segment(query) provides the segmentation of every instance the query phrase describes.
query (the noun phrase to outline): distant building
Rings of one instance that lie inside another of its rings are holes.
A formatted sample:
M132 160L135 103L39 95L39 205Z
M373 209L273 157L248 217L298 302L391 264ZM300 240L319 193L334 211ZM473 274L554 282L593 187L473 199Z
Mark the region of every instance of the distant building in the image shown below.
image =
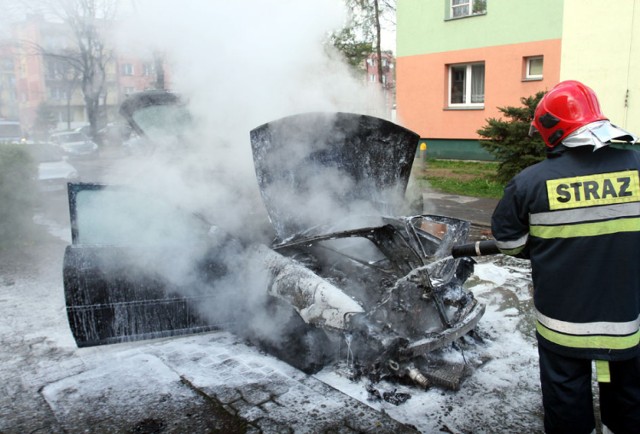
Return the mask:
M31 15L23 22L14 24L13 29L14 50L12 54L14 66L14 93L17 104L17 114L24 128L28 130L34 123L38 108L43 102L52 110L58 122L58 128L64 129L88 124L83 95L81 89L81 77L62 59L56 56L43 55L34 47L41 46L46 52L61 53L73 47L73 40L69 30L64 24L47 22L40 15ZM117 111L120 104L129 94L156 87L157 83L156 59L150 54L149 59L144 59L120 56L116 53L107 64L105 90L101 103L103 110L100 116L102 125L118 118ZM0 96L0 110L6 103L6 97L3 92ZM0 50L0 62L4 59ZM17 42L30 41L27 44Z
M18 98L16 89L15 58L14 47L10 44L0 44L0 119L19 120Z
M383 92L384 102L384 110L386 116L391 117L394 110L395 94L395 57L391 51L382 51L382 75L380 80L377 53L371 53L365 60L366 80L369 85L374 86L380 86Z
M486 119L502 117L497 107L520 106L520 98L548 90L561 80L577 79L592 87L598 95L605 114L621 127L640 133L640 56L640 0L621 0L614 2L567 0L539 0L532 2L505 0L455 0L435 1L397 0L397 42L396 101L399 122L420 134L427 143L430 155L452 158L490 158L489 154L480 148L476 131L486 124Z

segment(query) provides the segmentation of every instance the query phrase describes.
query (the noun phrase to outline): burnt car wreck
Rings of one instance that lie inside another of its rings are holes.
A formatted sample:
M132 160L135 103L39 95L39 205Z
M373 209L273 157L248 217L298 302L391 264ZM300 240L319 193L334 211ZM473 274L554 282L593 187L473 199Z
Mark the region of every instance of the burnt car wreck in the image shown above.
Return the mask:
M77 345L81 347L187 334L222 329L237 333L274 355L310 374L334 362L344 362L354 377L364 375L373 380L389 377L410 381L421 387L436 385L458 389L462 374L445 374L429 367L429 355L467 335L472 334L485 309L463 285L473 270L473 259L450 257L453 247L467 242L470 222L438 215L407 214L405 193L418 142L417 134L382 119L349 113L307 113L288 117L256 127L250 134L257 183L273 230L272 244L254 243L195 214L176 209L158 198L150 199L123 187L78 183L68 185L73 242L65 251L63 277L69 324ZM174 110L179 100L173 96L148 94L123 109L137 134L146 134L136 121L135 111L164 105ZM141 235L139 224L132 235L124 221L145 225L167 211L170 223L161 225L162 238ZM168 275L163 270L183 258L175 253L167 260L162 252L175 251L176 244L188 244L193 261L184 264L183 273ZM130 204L149 214L139 216ZM269 328L260 321L269 318Z

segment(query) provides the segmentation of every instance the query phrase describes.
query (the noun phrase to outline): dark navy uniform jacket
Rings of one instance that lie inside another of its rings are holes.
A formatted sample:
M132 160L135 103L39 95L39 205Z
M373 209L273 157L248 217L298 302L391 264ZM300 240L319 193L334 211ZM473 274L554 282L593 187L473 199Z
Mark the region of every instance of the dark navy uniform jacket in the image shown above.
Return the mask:
M527 168L510 181L492 217L492 231L502 253L527 257L531 260L539 345L564 355L597 360L624 360L639 354L640 329L640 152L606 146L594 152L591 146L572 148L558 146L546 160Z

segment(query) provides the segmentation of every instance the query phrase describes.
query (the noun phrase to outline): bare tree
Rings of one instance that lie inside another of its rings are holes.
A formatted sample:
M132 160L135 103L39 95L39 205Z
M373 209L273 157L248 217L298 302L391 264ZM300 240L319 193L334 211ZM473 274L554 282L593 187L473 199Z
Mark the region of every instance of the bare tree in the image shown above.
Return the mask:
M40 2L29 2L26 10L34 10L55 18L65 26L71 45L63 49L47 47L33 42L29 42L43 58L54 59L69 66L64 74L64 79L68 86L67 102L69 105L72 92L72 86L78 83L82 92L91 136L96 139L101 119L102 107L106 102L106 72L107 66L114 58L113 51L108 48L105 39L105 29L115 20L117 0L44 0Z
M92 137L97 137L101 99L106 93L106 68L108 63L113 60L113 52L105 47L104 30L109 23L113 22L116 10L114 0L58 0L60 5L59 16L71 31L74 38L76 54L65 58L73 69L79 73L81 89L84 97L85 107Z

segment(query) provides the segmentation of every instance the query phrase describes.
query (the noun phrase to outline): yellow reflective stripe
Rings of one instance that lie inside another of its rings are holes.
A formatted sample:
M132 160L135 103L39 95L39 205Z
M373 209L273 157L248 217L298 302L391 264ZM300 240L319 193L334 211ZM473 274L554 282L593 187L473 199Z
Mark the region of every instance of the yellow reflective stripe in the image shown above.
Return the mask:
M640 231L640 218L637 217L633 218L629 218L571 225L545 226L530 226L530 234L536 237L548 239L557 238L564 238L583 237L603 235L627 232L635 232Z
M630 349L640 344L640 329L632 334L624 336L589 335L585 336L581 336L562 334L549 329L545 327L536 320L536 328L539 334L550 342L566 347L574 348L597 349L606 349L619 350Z
M600 383L610 383L611 381L610 371L609 366L609 362L604 360L595 360L595 362L597 381Z
M525 246L523 246L518 248L512 249L503 249L499 248L499 249L502 254L509 255L513 256L518 254L522 252L523 251Z

